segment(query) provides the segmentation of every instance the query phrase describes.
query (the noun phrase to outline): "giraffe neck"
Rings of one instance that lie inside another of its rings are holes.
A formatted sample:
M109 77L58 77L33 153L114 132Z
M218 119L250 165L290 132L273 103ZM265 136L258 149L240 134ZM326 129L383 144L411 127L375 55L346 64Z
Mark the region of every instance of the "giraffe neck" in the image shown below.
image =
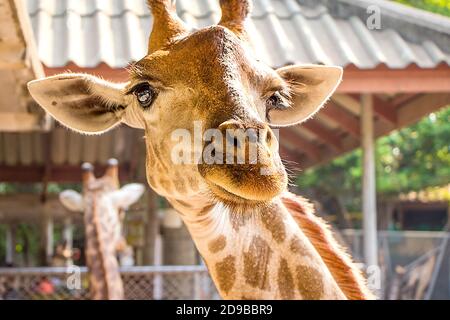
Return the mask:
M317 251L290 215L280 198L276 198L268 205L261 207L233 207L218 203L203 202L201 198L187 202L168 199L176 209L180 211L198 249L205 261L212 277L222 297L228 299L346 299L344 295Z
M114 216L113 214L109 215L104 213L111 209L101 201L101 196L94 193L86 198L86 208L84 216L86 235L86 257L89 274L92 298L95 300L119 300L124 298L123 285L120 274L118 262L116 256L116 251L114 238L115 224L113 220L109 218Z

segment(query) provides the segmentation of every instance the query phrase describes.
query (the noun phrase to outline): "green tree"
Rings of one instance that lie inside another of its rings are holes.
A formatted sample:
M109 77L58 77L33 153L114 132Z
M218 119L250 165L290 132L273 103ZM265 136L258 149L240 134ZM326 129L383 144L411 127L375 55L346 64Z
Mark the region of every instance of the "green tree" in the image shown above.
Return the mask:
M421 9L443 15L450 16L450 1L446 0L394 0L397 2L401 3Z
M380 199L390 198L404 192L417 191L434 186L441 186L450 183L450 107L430 115L414 125L394 132L377 140L376 145L377 192ZM308 170L297 177L297 185L301 191L321 201L327 197L336 197L342 202L345 209L352 212L359 212L361 207L361 187L362 169L361 158L363 152L359 149L336 159L330 163L320 167Z

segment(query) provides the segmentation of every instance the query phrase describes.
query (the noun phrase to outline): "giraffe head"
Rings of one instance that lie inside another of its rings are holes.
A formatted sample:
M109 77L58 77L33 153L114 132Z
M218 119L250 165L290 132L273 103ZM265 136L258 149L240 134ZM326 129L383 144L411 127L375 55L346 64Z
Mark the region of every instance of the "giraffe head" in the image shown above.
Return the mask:
M82 184L83 194L73 190L67 190L60 193L59 198L64 207L73 212L84 212L85 216L85 220L88 224L92 223L91 219L98 219L106 223L111 227L107 229L109 241L119 248L122 244L122 231L124 215L125 210L139 199L143 193L145 189L144 185L134 183L126 185L119 189L118 168L118 162L114 159L110 159L104 176L100 178L95 177L93 171L93 166L88 163L83 164Z
M208 193L221 200L233 203L256 203L269 201L287 188L287 177L278 153L278 142L271 128L293 125L306 120L319 110L341 82L342 68L310 65L284 67L276 71L258 60L251 51L245 25L251 9L251 0L221 0L222 17L218 25L191 32L177 16L172 0L148 0L153 13L154 23L147 56L131 66L129 83L114 84L86 74L64 74L30 82L29 90L39 104L64 125L82 133L95 134L105 132L122 122L131 126L144 129L147 148L147 172L149 184L161 195L173 198L189 197L201 193Z

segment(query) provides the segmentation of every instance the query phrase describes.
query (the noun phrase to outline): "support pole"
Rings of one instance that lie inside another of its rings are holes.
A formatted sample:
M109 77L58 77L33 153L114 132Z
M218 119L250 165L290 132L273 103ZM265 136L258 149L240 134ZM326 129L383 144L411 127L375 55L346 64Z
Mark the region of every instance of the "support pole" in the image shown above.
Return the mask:
M63 237L65 244L65 248L63 248L72 254L73 252L73 230L72 219L70 218L65 218L64 221ZM68 257L66 262L67 266L69 266L73 265L73 261L71 256L69 257Z
M363 170L362 193L363 213L364 253L366 268L372 266L378 266L377 231L376 191L375 149L373 111L373 96L369 94L363 94L361 97L361 134L363 154Z
M144 251L144 265L155 265L155 246L156 240L158 233L159 228L158 209L158 203L157 205L158 198L155 192L149 189L146 193L147 201L147 207L145 228Z
M14 262L14 234L13 227L11 224L7 224L6 227L6 256L5 258L6 266L13 266Z
M49 211L48 203L43 202L41 208L41 215L42 219L41 226L41 236L40 249L41 265L46 266L51 266L52 260L54 254L53 243L53 220Z
M197 257L195 247L188 231L181 218L179 213L173 209L165 209L164 218L162 224L163 250L163 265L195 265ZM176 298L181 299L187 299L191 298L196 284L194 275L178 278ZM174 299L169 289L165 293L164 299ZM167 289L172 280L168 277L164 276L164 280ZM201 294L198 293L194 295L198 296Z
M46 222L45 221L46 243L46 251L47 265L51 266L53 256L54 254L53 241L54 243L53 234L53 227L54 229L53 221L52 217L48 216Z

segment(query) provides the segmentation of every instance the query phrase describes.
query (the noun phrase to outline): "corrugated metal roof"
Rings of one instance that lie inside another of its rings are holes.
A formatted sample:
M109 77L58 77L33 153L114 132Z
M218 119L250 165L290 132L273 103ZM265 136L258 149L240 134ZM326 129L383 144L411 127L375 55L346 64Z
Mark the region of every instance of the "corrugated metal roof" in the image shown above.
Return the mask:
M254 0L254 10L248 27L255 48L261 59L273 67L294 63L320 63L347 66L352 64L362 69L371 69L383 64L394 69L404 68L412 64L425 68L432 68L442 63L450 65L450 19L380 0ZM124 68L129 62L141 59L146 53L147 43L152 23L152 18L143 0L27 0L28 8L39 49L39 55L44 64L50 67L62 67L72 62L81 67L94 67L103 62L114 68ZM177 9L181 18L194 28L198 28L213 24L220 19L219 0L177 0ZM375 3L381 10L381 30L369 30L366 25L367 7Z
M139 142L138 136L143 134L141 132L123 126L100 136L90 136L82 135L57 125L50 133L50 137L52 148L49 157L53 165L65 165L65 164L77 166L83 162L90 162L104 164L110 158L115 157L122 163L128 163L133 156L132 147L133 143L126 143L134 141ZM47 160L45 153L45 133L35 132L28 133L0 133L0 152L0 164L9 165L9 166L18 165L28 166L29 165L44 165Z

